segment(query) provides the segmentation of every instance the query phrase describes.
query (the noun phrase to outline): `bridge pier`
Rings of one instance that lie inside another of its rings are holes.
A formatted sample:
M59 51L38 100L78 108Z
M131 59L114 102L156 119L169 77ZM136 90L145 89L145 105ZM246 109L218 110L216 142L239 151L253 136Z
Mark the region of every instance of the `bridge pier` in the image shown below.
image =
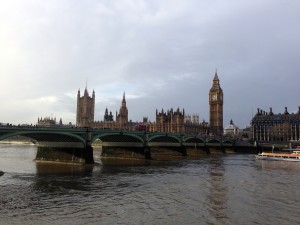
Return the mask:
M145 159L152 159L151 156L151 154L150 147L145 147L144 150Z
M185 146L181 146L181 152L182 156L187 156L187 150Z
M126 158L145 159L152 159L150 149L149 147L137 147L117 146L101 146L101 157L110 158Z
M206 153L206 154L210 154L210 150L208 146L204 146L203 149Z
M82 147L80 148L77 146L72 147L68 146L54 146L49 144L43 145L45 144L38 144L37 147L37 154L35 160L38 161L58 162L67 163L89 164L93 164L94 162L93 154L93 150L92 146L88 145L86 147Z
M90 145L88 145L83 152L84 153L83 156L85 160L85 164L94 164L95 162L94 163L93 151L93 147Z

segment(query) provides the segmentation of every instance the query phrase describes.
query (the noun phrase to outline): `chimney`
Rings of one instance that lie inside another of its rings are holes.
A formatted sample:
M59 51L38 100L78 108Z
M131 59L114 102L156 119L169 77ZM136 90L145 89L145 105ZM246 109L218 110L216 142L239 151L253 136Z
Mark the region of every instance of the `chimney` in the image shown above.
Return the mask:
M285 111L284 114L287 115L289 114L287 110L287 107L285 107Z
M272 107L270 107L270 110L269 115L274 115L272 111Z

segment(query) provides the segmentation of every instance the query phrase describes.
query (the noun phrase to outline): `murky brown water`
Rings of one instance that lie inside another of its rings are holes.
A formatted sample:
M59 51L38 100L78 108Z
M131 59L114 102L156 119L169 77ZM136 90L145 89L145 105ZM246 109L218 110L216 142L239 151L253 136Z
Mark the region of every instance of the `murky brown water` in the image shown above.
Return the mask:
M0 179L0 224L186 224L300 224L300 163L294 162L287 162L255 161L254 155L227 155L209 156L195 160L177 160L158 162L149 162L134 160L100 160L99 153L95 151L95 158L98 164L91 166L78 166L70 165L37 163L33 161L36 151L34 146L2 145L0 147L0 167L5 173Z

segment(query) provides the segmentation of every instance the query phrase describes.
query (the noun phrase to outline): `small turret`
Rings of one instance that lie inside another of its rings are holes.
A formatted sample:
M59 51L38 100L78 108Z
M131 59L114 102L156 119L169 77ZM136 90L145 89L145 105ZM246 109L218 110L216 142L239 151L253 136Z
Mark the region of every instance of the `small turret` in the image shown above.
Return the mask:
M288 107L285 107L285 111L284 114L287 115L289 114L287 108Z

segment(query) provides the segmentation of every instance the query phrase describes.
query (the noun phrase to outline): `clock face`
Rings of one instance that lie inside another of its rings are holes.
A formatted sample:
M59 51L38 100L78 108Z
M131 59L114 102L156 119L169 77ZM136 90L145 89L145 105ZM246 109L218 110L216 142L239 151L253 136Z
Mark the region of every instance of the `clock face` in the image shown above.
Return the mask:
M212 97L212 101L216 101L217 99L217 94L213 94Z

